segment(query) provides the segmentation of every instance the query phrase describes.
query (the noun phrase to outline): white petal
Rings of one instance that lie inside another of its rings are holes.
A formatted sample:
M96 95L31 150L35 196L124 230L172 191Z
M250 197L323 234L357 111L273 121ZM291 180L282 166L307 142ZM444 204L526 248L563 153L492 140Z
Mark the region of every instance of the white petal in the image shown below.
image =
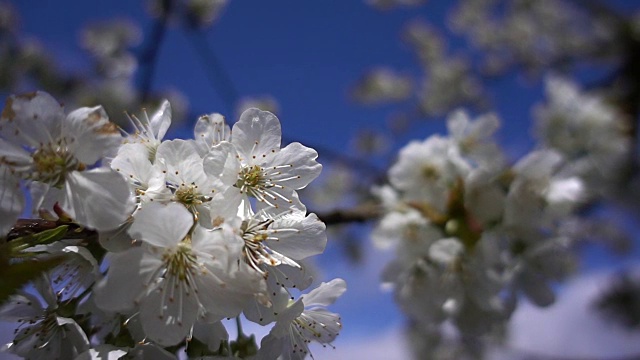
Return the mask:
M33 159L31 156L31 154L24 150L22 146L14 144L1 138L0 139L0 165L5 165L9 167L14 168L22 166L29 166L33 163Z
M117 156L111 160L111 168L122 174L129 181L138 181L143 187L147 187L152 177L158 176L154 170L153 165L149 159L147 147L141 143L126 143L119 147Z
M520 175L532 179L544 179L549 177L556 168L560 165L563 160L562 156L553 150L538 150L540 151L535 151L529 154L514 165L514 170Z
M4 321L10 321L15 322L21 320L32 318L42 315L44 309L42 307L39 299L34 295L27 292L23 293L12 295L0 309L0 318Z
M323 324L321 325L315 325L315 329L309 339L325 344L330 343L338 336L342 326L340 315L331 312L322 308L316 308L318 309L306 310L303 313L308 317L312 319L318 324Z
M162 162L166 168L166 181L175 185L188 184L192 184L198 185L201 191L211 190L213 186L210 184L215 182L215 179L212 180L208 179L203 169L203 161L196 150L195 143L191 140L189 141L177 139L178 140L165 141L158 147L156 155L156 162Z
M306 212L306 207L300 200L296 191L288 187L282 188L271 188L271 190L281 195L281 197L268 195L266 196L271 205L265 201L258 201L256 206L257 210L261 210L269 213L278 214L287 211L297 211Z
M128 232L129 229L133 221L127 221L122 225L114 230L103 231L98 233L98 239L102 247L108 251L113 252L120 252L132 248L132 239Z
M230 222L237 218L238 210L242 202L243 196L239 189L233 186L229 186L229 187L215 193L212 199L209 203L210 213L210 217L214 223Z
M244 162L251 165L254 157L260 161L271 154L275 151L279 151L281 142L281 129L279 120L275 115L269 112L253 108L246 110L242 113L238 122L233 126L232 133L232 142L236 147Z
M300 260L304 258L322 253L325 249L327 240L325 224L316 217L313 213L304 218L300 217L300 213L295 213L298 215L284 216L275 220L271 227L275 231L279 229L294 229L298 232L283 231L280 233L274 233L273 236L278 238L278 240L267 240L268 246L274 250L295 260Z
M199 340L207 344L209 350L214 351L218 350L222 341L226 341L230 338L223 324L219 320L218 322L210 323L197 322L194 326L193 332L193 336Z
M161 204L156 202L147 204L136 213L134 222L129 230L129 234L134 238L159 247L172 247L177 245L186 235L193 224L193 217L189 211L182 205L178 203Z
M282 174L277 176L272 177L273 181L297 190L305 187L319 175L323 166L316 161L318 154L314 149L304 146L299 143L295 142L288 145L279 152L275 153L269 163L270 166L292 165L290 169L282 169ZM281 182L277 181L280 179L289 179Z
M220 114L215 113L207 115L201 116L198 120L194 128L194 137L202 154L208 153L212 146L216 145L222 141L229 141L231 132L229 125L226 124L224 117Z
M80 258L84 260L83 268L84 266L92 272L97 273L99 266L96 259L93 255L88 249L84 247L74 246L67 246L62 249L62 252L66 253L70 253L77 254Z
M83 107L69 113L63 124L63 136L68 139L67 144L69 149L79 161L87 165L92 165L105 156L112 157L116 154L117 150L123 139L116 125L109 121L107 114L101 106L91 108Z
M242 280L238 281L230 278L226 281L221 280L219 276L224 276L224 274L216 271L216 269L212 269L207 266L208 273L199 273L195 280L195 286L198 290L198 297L208 314L209 318L217 320L234 317L238 315L248 303L252 297L253 290L247 289L249 284L242 284Z
M464 251L464 247L462 243L456 238L444 238L446 239L441 239L432 244L429 248L429 258L434 261L440 264L445 265L450 264L457 259L460 254Z
M261 340L260 348L255 359L260 360L266 360L279 359L279 356L282 355L284 342L289 340L277 337L271 334L269 334Z
M13 175L9 169L3 166L0 166L0 237L6 235L11 229L22 212L25 206L25 198L19 183L19 179Z
M121 358L127 354L127 350L122 349L112 345L106 344L102 344L95 347L78 355L74 360L117 360Z
M237 150L230 142L222 142L221 143L213 147L209 153L204 157L203 164L205 173L211 177L219 179L227 186L233 186L237 181L241 166L237 158Z
M60 132L60 126L64 117L64 113L62 107L55 99L45 92L39 91L38 92L19 95L13 95L7 98L0 122L0 135L9 141L17 145L27 145L32 147L36 147L42 143L47 143L53 138L57 138Z
M65 350L75 355L88 349L90 345L89 341L86 335L82 329L73 319L61 317L57 317L57 322L59 326L64 326L65 330L64 339L62 343L63 347L63 351Z
M449 134L453 137L457 139L463 138L470 121L468 113L465 110L457 109L450 114L447 119L446 123Z
M270 333L271 334L277 337L285 337L291 335L290 331L289 331L291 323L303 313L304 309L304 305L301 297L299 300L294 303L290 305L284 310L277 314L277 323L272 329Z
M274 286L270 284L267 291L269 292L268 298L270 303L266 303L259 298L256 298L251 301L244 307L243 312L246 319L252 322L259 324L263 326L276 321L276 315L281 309L285 309L290 297L286 289L281 286ZM267 278L267 283L273 283L271 279ZM279 299L285 299L282 301Z
M336 278L327 283L323 282L319 286L308 293L308 294L301 296L303 300L305 307L322 306L328 306L334 303L346 290L346 282L340 278Z
M51 285L51 280L48 274L49 273L45 273L33 281L33 285L38 291L46 303L48 308L53 309L57 307L58 303L58 299L54 292L54 291Z
M268 268L269 272L269 276L274 278L281 284L288 288L296 288L301 291L306 289L313 283L313 271L308 271L307 267L296 264L296 266L280 265L275 268L271 267Z
M570 203L568 204L576 203L585 198L586 187L582 180L577 177L570 177L572 178L559 179L555 179L551 181L547 190L546 198L548 202L553 203Z
M98 231L111 230L121 225L133 211L134 203L129 186L124 178L116 172L107 168L99 168L88 171L74 171L68 174L66 180L65 199L60 206L81 224Z
M175 345L186 338L196 320L198 313L198 304L193 293L189 294L184 293L180 288L175 289L173 300L169 300L171 295L163 292L158 288L148 295L141 305L140 316L144 331L149 339L154 341L161 346L170 346ZM173 291L171 284L164 288L165 292ZM170 281L167 278L162 281Z
M150 120L150 127L156 140L162 140L171 124L171 107L169 101L164 100L161 105L159 109L153 114Z
M144 249L140 247L116 254L112 253L107 255L107 260L110 265L106 278L100 281L94 286L95 302L98 307L106 311L119 312L131 310L135 307L135 300L144 289L144 285L145 277L149 275L149 270L143 271L141 267L144 255ZM158 260L157 267L162 266L160 260ZM147 261L147 268L152 270L153 266L149 266Z
M36 181L32 181L29 187L29 192L31 196L32 208L32 214L38 214L39 209L46 209L50 211L56 202L60 202L61 203L64 198L64 193L61 189L53 188L48 184Z

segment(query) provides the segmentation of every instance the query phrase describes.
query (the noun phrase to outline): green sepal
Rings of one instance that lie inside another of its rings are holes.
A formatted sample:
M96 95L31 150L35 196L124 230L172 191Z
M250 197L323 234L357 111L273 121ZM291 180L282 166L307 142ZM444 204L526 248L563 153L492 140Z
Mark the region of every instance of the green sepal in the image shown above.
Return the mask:
M2 247L9 247L12 256L13 255L27 248L38 245L47 245L66 237L69 226L67 225L62 225L53 229L45 230L41 232L20 237L7 242Z

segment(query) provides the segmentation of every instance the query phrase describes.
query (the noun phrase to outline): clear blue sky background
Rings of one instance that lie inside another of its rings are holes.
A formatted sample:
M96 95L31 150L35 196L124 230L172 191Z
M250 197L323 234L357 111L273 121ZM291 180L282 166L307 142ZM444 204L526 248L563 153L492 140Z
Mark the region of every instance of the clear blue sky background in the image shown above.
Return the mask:
M346 149L358 129L382 127L389 108L365 108L348 101L348 90L365 70L376 65L384 64L412 73L419 73L415 59L408 47L400 43L400 34L404 24L411 19L422 17L441 27L445 22L449 1L434 1L419 10L376 11L358 0L340 1L231 1L218 22L208 33L208 40L240 95L272 94L281 104L281 120L286 134L303 142L318 144L340 150ZM56 2L28 0L14 3L21 13L23 33L37 36L48 50L55 53L64 68L74 71L81 69L88 71L89 57L78 45L79 31L83 25L116 17L127 18L138 23L146 34L150 31L151 22L141 1L66 1ZM157 71L152 84L155 89L175 88L186 94L194 113L219 112L231 116L232 111L220 95L220 87L208 81L206 64L202 62L183 28L172 26L161 46ZM530 87L518 79L502 81L494 85L495 91L518 92L520 96L510 97L508 102L494 101L506 123L505 128L515 140L527 139L529 107L533 97L541 97L540 86ZM426 136L427 130L420 128L411 135ZM461 42L453 39L453 47Z
M366 108L351 102L347 91L367 68L382 64L412 73L419 74L416 60L408 47L400 42L400 32L407 21L421 16L443 28L450 1L432 1L420 9L379 12L367 6L360 0L309 1L291 0L284 1L231 0L220 19L206 35L225 71L240 95L272 94L280 104L280 118L285 136L311 146L317 145L349 154L354 135L364 128L383 129L390 107ZM150 31L152 22L145 10L143 1L112 0L84 1L79 0L57 1L22 0L13 2L21 17L21 34L38 38L66 71L89 71L89 56L79 47L79 31L84 25L117 17L129 19L139 24L145 35ZM341 253L332 248L318 261L328 279L339 276L347 279L350 289L344 299L339 300L334 309L343 315L345 327L342 337L336 344L346 346L347 341L385 333L389 327L400 326L402 318L393 305L390 295L380 292L377 287L378 271L389 255L374 252L366 242L366 263L359 265L349 264ZM220 112L233 119L233 111L220 94L220 84L212 84L206 76L207 67L198 56L184 29L174 24L169 29L161 46L153 89L174 88L185 94L194 114ZM504 122L498 138L514 158L529 149L532 144L529 134L531 105L543 98L541 82L512 78L490 83L490 99ZM397 140L395 147L400 146L411 138L425 138L433 132L444 130L444 121L416 125L408 135ZM598 255L590 257L591 261L609 265L615 259ZM463 42L453 38L452 47L460 46ZM361 231L365 236L368 230L365 226ZM186 134L191 134L190 123ZM186 133L178 130L174 135Z

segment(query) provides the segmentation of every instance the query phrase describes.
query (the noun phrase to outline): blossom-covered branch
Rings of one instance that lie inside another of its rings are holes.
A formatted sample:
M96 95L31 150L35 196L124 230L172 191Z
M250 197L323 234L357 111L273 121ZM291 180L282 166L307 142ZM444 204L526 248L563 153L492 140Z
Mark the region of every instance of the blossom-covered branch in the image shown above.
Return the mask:
M231 130L219 113L199 117L191 140L164 140L171 121L171 106L166 100L153 115L129 116L135 132L122 136L101 107L78 109L67 115L51 96L43 92L10 97L0 119L0 170L3 176L0 191L1 228L8 253L16 264L31 259L63 258L38 277L35 289L46 302L43 306L33 292L21 292L10 297L0 313L5 319L22 322L22 328L6 349L20 356L73 358L103 350L115 355L174 357L176 349L196 339L204 345L206 355L254 355L266 359L278 357L301 358L310 352L308 345L312 340L329 345L342 326L339 316L324 309L347 289L344 280L335 279L294 300L297 293L310 287L314 281L302 261L323 252L326 244L325 224L313 213L308 214L297 193L317 177L321 170L316 151L297 142L282 147L280 122L273 114L255 109L246 110ZM261 325L275 324L259 350L243 341L245 348L236 354L221 320L241 315ZM43 218L16 220L28 204L21 189L29 189L32 214ZM37 235L59 229L54 238Z

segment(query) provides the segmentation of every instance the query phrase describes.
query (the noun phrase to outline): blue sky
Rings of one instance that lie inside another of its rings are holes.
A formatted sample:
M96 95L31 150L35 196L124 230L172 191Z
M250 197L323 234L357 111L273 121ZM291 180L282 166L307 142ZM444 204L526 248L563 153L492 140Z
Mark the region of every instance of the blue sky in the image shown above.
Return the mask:
M280 118L285 136L311 146L317 145L348 154L352 153L351 143L355 134L362 129L384 129L389 107L367 108L354 103L348 99L348 90L367 68L383 64L411 73L420 72L409 48L400 42L400 33L406 21L419 17L427 18L442 27L450 1L433 1L420 10L400 10L382 13L367 6L360 0L307 1L267 1L231 0L218 22L207 34L207 38L229 78L240 95L273 95L280 104ZM350 289L333 309L343 315L345 329L335 344L339 349L320 358L348 359L351 355L340 352L340 348L353 349L355 345L374 342L397 346L403 321L389 294L380 290L377 284L379 271L391 255L376 251L365 242L365 262L359 265L349 264L341 253L332 247L318 261L327 280L337 276L346 278ZM61 66L68 71L89 71L89 58L78 44L79 30L88 23L116 18L125 18L138 23L145 34L150 30L151 22L141 1L112 0L86 1L47 1L27 0L13 2L21 16L21 34L39 38L48 51L53 53ZM160 48L158 64L153 82L153 89L177 89L186 95L194 114L219 112L233 118L233 110L221 95L219 84L212 84L207 77L207 67L198 56L186 31L174 24L170 27ZM504 124L498 137L514 157L530 148L530 109L532 104L541 99L543 93L540 81L525 81L519 78L509 78L491 84L489 95ZM407 136L396 140L396 147L413 138L425 138L434 131L444 131L443 121L415 125ZM607 258L601 266L610 266L617 258ZM526 314L533 320L538 316L533 310ZM593 256L593 262L601 261L601 256ZM366 237L367 227L362 227L362 236ZM452 46L459 46L460 41L454 39ZM185 132L177 130L174 135Z
M231 1L214 27L206 35L225 71L240 95L272 94L281 105L281 118L285 135L305 143L317 144L338 150L347 149L356 131L365 128L383 128L389 107L366 108L353 103L348 97L348 90L366 69L382 64L397 68L408 73L419 73L415 59L409 48L400 42L401 31L405 22L420 16L442 26L446 15L447 1L436 1L421 10L400 10L382 13L367 6L361 1L300 2L291 0L274 2L254 1ZM15 3L21 14L23 33L37 36L48 50L55 53L64 68L76 71L81 68L88 72L88 56L78 45L78 31L84 24L115 18L126 18L138 23L146 34L152 25L141 1L65 1L61 2L25 1ZM232 115L232 111L220 94L220 84L212 84L207 77L207 67L198 56L186 31L174 24L168 31L160 49L157 71L152 84L155 89L177 89L186 95L195 114L214 112ZM530 87L520 81L499 82L497 90L511 92L516 88L524 94L506 104L499 102L510 138L517 144L527 138L527 129L517 120L527 118L532 96L541 96L539 87ZM420 126L415 130L425 135L435 127ZM453 46L460 42L454 39ZM518 124L517 129L509 124Z

